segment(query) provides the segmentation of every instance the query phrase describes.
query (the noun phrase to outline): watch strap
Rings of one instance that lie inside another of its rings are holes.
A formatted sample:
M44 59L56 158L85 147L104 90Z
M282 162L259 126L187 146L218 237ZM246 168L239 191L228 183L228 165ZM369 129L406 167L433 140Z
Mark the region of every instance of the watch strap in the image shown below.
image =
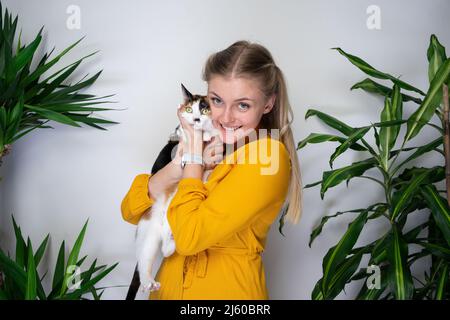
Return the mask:
M201 155L189 153L184 153L182 156L181 163L181 167L184 168L186 164L197 164L204 165L203 158Z

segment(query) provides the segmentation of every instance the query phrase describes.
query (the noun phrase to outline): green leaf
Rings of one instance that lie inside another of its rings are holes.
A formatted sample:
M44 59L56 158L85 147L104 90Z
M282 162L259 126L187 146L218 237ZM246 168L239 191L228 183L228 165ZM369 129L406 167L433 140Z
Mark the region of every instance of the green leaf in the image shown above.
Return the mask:
M421 188L421 193L430 207L431 211L437 225L441 231L448 245L450 246L450 210L447 202L444 198L440 196L435 186L433 185L427 185L423 188Z
M350 280L352 276L356 271L361 262L362 257L364 253L361 251L357 253L346 259L337 267L327 288L326 289L324 296L325 299L334 299L343 289L344 291L345 286Z
M60 295L62 295L66 292L67 288L67 283L68 279L72 276L68 270L73 266L75 266L78 259L79 254L82 244L86 230L88 222L88 220L87 220L82 229L76 240L76 241L69 255L66 268L64 274L64 278L60 293Z
M81 126L78 124L70 118L64 115L54 111L35 106L27 105L25 105L26 108L31 110L48 119L51 120L61 123L66 124L77 127Z
M108 108L104 108L86 107L84 106L96 105L94 104L113 103L110 101L101 101L99 102L92 102L82 103L72 104L74 103L68 104L70 103L62 104L51 104L41 105L41 106L56 112L72 112L81 111L85 112L98 111L106 111L113 110L115 109Z
M347 138L334 135L326 134L315 133L311 133L309 136L298 143L297 150L303 148L306 144L311 143L315 144L316 143L320 143L328 141L337 141L341 143L344 143L347 139ZM356 143L349 145L349 149L350 148L357 151L364 151L368 150L364 147Z
M441 136L427 144L422 146L418 147L415 152L408 157L408 158L403 161L394 169L393 173L397 172L398 169L404 165L422 155L434 150L435 151L443 142L443 137Z
M349 180L354 177L363 175L366 171L375 166L377 162L375 158L370 158L365 160L353 163L351 165L330 171L326 171L323 173L322 184L320 193L322 200L326 191L330 188L335 186L339 184L345 180Z
M350 224L346 232L335 247L330 248L323 260L323 275L322 290L325 294L329 290L329 286L336 271L337 266L343 262L355 244L367 220L368 212L364 211Z
M394 137L393 127L384 127L380 129L380 143L381 155L380 153L382 163L385 170L387 170L388 166L388 160L390 152L395 142ZM381 114L381 121L391 121L395 119L392 108L389 98L385 97L385 106Z
M11 142L12 143L19 139L23 136L35 129L40 128L50 128L54 129L52 127L44 126L42 125L48 122L50 120L48 120L43 123L40 123L36 125L31 128L18 133L16 136L14 136Z
M74 47L80 42L82 41L84 37L83 37L77 41L64 50L48 63L46 64L41 65L32 73L24 80L23 86L25 87L27 86L37 79L54 65L66 54Z
M387 255L390 265L388 269L388 279L391 289L394 293L397 300L403 300L412 299L414 291L414 287L411 274L407 264L408 251L408 247L406 243L395 225L393 225L392 230L387 247Z
M41 99L47 96L58 88L59 88L63 81L67 80L68 77L74 72L77 67L81 64L82 60L79 60L71 66L54 80L50 83L45 86L44 90L43 90L33 99Z
M331 116L317 110L311 109L309 109L306 114L305 116L305 120L311 116L316 116L326 124L332 128L337 130L347 136L351 135L353 133L355 129L351 127L337 119Z
M111 121L103 119L95 118L82 115L74 114L67 114L67 117L69 117L73 120L75 121L84 123L88 125L91 125L95 123L112 124L118 124L118 122Z
M319 181L309 184L306 185L302 188L306 188L304 189L308 188L313 187L322 183L322 180L319 180Z
M108 268L104 271L90 280L83 284L82 284L80 288L71 293L67 294L62 298L66 299L78 299L84 294L91 291L93 286L100 281L115 268L118 264L119 263L115 263L115 264Z
M60 246L60 247L55 268L54 273L52 284L53 293L57 291L56 290L64 279L65 263L65 242L63 241Z
M446 289L447 285L448 287L449 277L449 271L448 264L444 264L442 272L441 270L440 276L438 280L438 284L436 289L436 293L435 300L441 300L445 299L445 296L447 292Z
M405 233L403 237L407 243L411 243L415 241L418 236L424 229L428 227L428 222L425 222L412 229L406 233Z
M39 247L34 256L35 264L37 266L38 266L45 252L47 243L49 238L49 234L48 234Z
M427 242L419 241L414 241L414 243L418 244L423 247L429 252L433 255L444 259L448 262L450 262L450 249L446 247L440 246L442 245Z
M83 273L82 274L82 284L87 282L91 279L92 275L96 272L96 267L97 259L95 259L92 263L90 267L87 272Z
M391 221L394 221L397 217L402 211L409 203L412 198L413 198L414 194L420 190L419 188L421 184L425 183L430 171L427 170L416 176L409 182L409 184L405 186L396 192L394 194L392 198L391 215Z
M339 146L337 147L335 151L331 156L329 162L331 169L333 163L336 158L347 150L350 146L354 144L359 140L363 138L366 133L370 130L371 126L365 126L367 127L356 128L352 134Z
M22 68L28 63L30 63L36 50L39 45L42 38L39 31L39 33L36 38L25 48L18 53L13 59L10 64L6 66L6 80L8 83L12 81L18 71Z
M314 300L324 300L324 298L322 290L322 283L323 279L320 279L316 284L311 295L311 299Z
M12 110L8 125L8 127L5 134L5 143L10 144L12 143L12 139L19 129L19 128L23 114L23 106L24 108L23 96L20 96L19 100L15 106Z
M16 295L23 297L25 297L25 293L27 285L27 275L22 267L20 266L4 254L0 248L0 268L4 274L6 278L10 278L14 280L14 284L15 284L19 292L15 292Z
M7 113L5 107L1 106L0 109L0 128L1 130L6 132L8 120L7 122Z
M36 268L35 263L32 246L31 242L28 240L27 246L28 248L28 253L27 280L27 284L25 296L25 300L35 300L37 296L37 292L36 288L37 284L36 273Z
M427 52L427 58L429 63L428 72L429 79L430 83L436 74L438 70L442 64L447 58L446 54L445 49L439 42L436 36L433 34L430 38L430 43Z
M390 97L392 94L392 89L386 86L384 86L376 82L369 78L367 78L362 81L357 83L351 87L351 90L357 89L361 89L367 92L372 93L378 94L385 97ZM422 100L421 99L404 94L402 94L402 98L404 102L411 101L415 102L417 104L421 104Z
M74 85L68 86L65 88L54 92L42 99L42 102L48 102L58 97L63 97L67 95L69 93L80 90L89 86L93 84L97 79L100 75L102 71L98 71L95 75L88 79L82 82L78 83Z
M16 263L25 270L26 258L27 250L28 250L22 235L20 227L18 227L15 220L13 216L12 217L13 224L16 240Z
M385 99L385 106L381 114L381 119L382 123L388 123L396 121L402 121L402 100L399 86L394 85L391 98L387 97ZM388 161L390 156L390 152L394 146L400 129L400 123L399 125L382 127L380 130L380 137L381 159L384 169L387 170L388 168Z
M24 104L23 100L23 96L20 96L20 97L16 104L13 108L11 114L9 118L8 126L14 125L17 122L19 122L23 115L23 104Z
M10 300L10 298L6 292L6 291L0 289L0 300Z
M422 91L388 74L379 71L374 68L360 58L356 56L347 53L340 48L331 48L338 51L342 55L346 57L351 63L360 69L360 70L369 75L376 78L390 80L395 84L404 89L410 91L414 91L419 93L422 95L426 95Z
M380 139L378 131L376 127L377 126L373 126L374 132L374 134L376 145L378 147L378 151L380 148Z
M365 208L357 209L340 212L338 212L335 214L330 216L326 216L322 218L318 226L314 228L314 229L310 236L309 246L310 248L312 244L316 237L320 235L325 224L331 219L339 216L346 213L360 213L364 211L368 211L369 212L373 211L375 207L381 206L385 206L385 204L383 203L377 203Z
M388 284L385 267L381 267L380 276L380 288L376 288L376 287L369 289L367 285L368 276L362 287L356 298L356 300L378 300L386 289Z
M371 252L371 256L369 261L369 265L378 265L382 262L386 260L387 252L386 250L386 246L388 241L388 237L389 233L386 233L386 234L375 242L375 246L373 248Z
M417 111L415 112L409 117L407 127L407 132L405 136L405 141L408 141L417 135L423 126L430 120L436 109L440 105L436 98L442 97L442 85L448 80L450 73L450 58L443 63L437 72L431 83L426 96L423 102Z
M281 215L280 213L279 223L279 227L278 229L280 234L284 236L286 236L283 233L283 229L285 222L285 217L289 208L289 204L285 205L287 206L283 206L282 211Z
M445 179L445 169L441 166L436 166L431 168L421 167L413 167L405 169L398 177L392 180L393 184L396 189L400 189L397 185L403 185L410 184L413 178L423 173L428 172L427 178L425 182L427 184L439 182Z

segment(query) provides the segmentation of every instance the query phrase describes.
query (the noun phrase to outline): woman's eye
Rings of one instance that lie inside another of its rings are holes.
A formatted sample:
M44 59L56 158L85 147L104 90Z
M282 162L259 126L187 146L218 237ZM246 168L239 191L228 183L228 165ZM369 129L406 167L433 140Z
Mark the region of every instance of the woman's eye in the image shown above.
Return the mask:
M220 103L220 99L213 97L212 96L211 101L215 104L216 104Z
M240 103L239 106L242 106L241 109L246 110L250 107L249 105L244 103Z

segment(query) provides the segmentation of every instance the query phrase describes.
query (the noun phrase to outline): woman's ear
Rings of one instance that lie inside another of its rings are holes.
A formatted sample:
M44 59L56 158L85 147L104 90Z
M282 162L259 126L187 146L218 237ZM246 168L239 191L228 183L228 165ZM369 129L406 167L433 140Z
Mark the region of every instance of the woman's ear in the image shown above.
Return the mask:
M276 94L273 94L269 99L264 108L264 109L263 113L265 114L270 112L274 106L276 98Z

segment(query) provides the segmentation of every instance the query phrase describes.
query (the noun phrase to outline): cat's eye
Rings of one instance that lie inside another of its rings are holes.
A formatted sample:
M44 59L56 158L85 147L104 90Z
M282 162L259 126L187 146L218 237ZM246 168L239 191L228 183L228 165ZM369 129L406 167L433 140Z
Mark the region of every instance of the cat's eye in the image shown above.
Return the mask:
M209 110L211 109L202 109L202 114L207 115L208 113L209 115L211 111Z
M185 110L185 112L190 113L192 113L192 108L190 107L186 107Z

